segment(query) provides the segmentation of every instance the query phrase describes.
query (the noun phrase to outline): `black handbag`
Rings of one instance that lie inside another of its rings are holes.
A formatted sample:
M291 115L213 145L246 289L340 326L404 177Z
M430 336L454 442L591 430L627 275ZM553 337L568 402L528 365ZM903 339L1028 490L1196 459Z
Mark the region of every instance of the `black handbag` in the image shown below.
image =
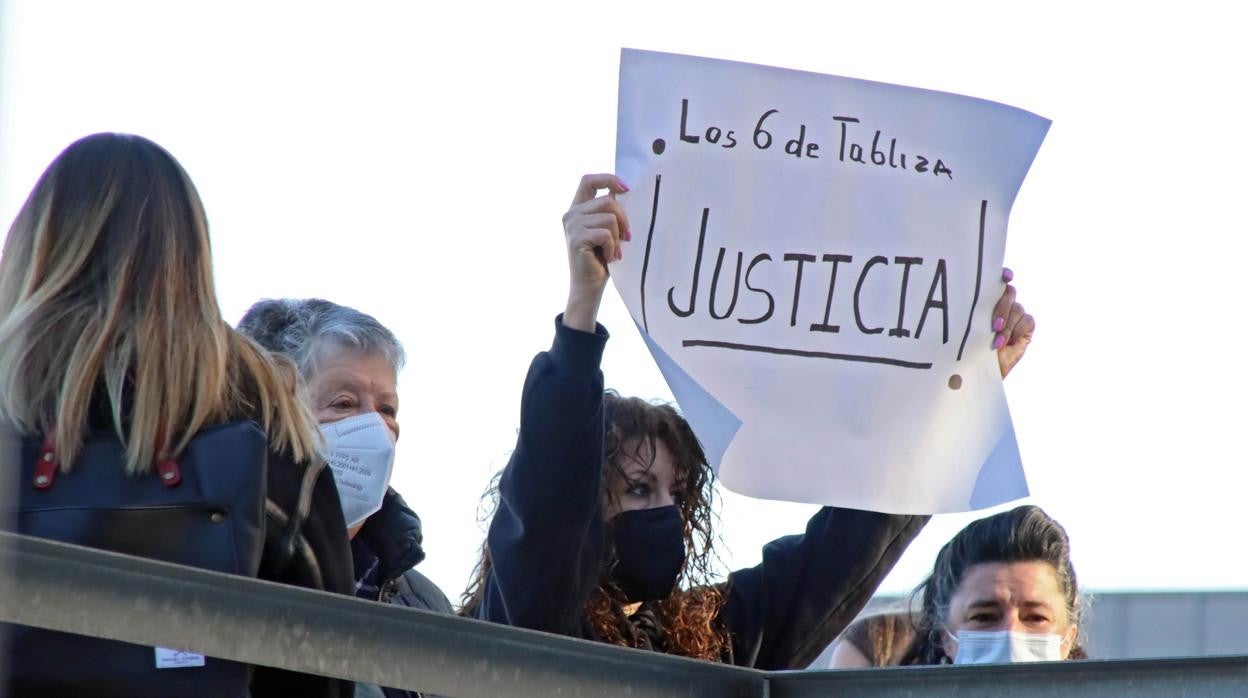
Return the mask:
M69 473L58 472L54 444L34 438L23 438L15 523L18 533L228 573L255 577L263 551L268 439L257 424L245 420L201 429L178 459L161 462L149 474L128 477L124 470L124 449L114 434L99 434L89 437ZM6 627L9 638L9 696L247 696L251 670L249 665L120 642L12 625Z

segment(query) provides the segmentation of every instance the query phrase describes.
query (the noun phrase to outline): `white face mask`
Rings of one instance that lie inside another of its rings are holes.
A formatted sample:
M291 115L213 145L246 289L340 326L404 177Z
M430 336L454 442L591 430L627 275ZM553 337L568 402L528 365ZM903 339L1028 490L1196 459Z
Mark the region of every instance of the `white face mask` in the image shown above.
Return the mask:
M320 425L324 441L321 454L333 472L348 529L358 526L381 508L392 472L395 450L394 437L378 412L371 412Z
M957 648L953 664L994 664L1043 661L1058 661L1062 659L1061 652L1062 636L1048 633L1027 633L1007 631L959 631L956 636Z

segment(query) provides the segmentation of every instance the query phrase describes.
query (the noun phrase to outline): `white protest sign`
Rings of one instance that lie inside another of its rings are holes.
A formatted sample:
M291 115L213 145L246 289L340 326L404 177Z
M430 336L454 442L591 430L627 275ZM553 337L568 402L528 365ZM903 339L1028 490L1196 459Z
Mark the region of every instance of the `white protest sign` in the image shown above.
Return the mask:
M1008 106L948 93L716 60L625 49L621 61L616 171L632 188L623 200L634 236L623 260L611 266L615 283L680 405L725 485L748 496L902 513L939 513L983 508L1026 496L1027 488L992 343L992 309L1004 289L1001 274L1009 209L1050 124L1045 118Z

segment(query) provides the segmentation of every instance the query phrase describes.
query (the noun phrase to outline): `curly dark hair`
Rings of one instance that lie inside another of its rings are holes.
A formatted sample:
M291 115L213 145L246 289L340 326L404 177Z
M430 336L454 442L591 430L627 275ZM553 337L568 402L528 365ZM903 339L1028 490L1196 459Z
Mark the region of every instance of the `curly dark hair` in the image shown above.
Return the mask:
M1070 555L1069 539L1063 527L1039 507L1026 505L972 522L956 535L941 549L931 574L913 593L922 598L917 616L914 639L901 660L901 665L930 665L948 662L942 638L950 602L960 587L967 571L979 563L1045 562L1052 566L1072 624L1078 625L1081 619L1082 601ZM1077 637L1073 642L1068 659L1082 659L1088 657Z
M676 501L682 512L686 553L676 591L663 600L646 604L663 630L662 645L652 649L702 660L723 661L730 655L730 644L725 629L716 621L725 600L725 586L713 583L713 568L718 559L715 549L714 475L703 450L687 421L669 404L657 404L607 391L603 399L606 420L602 501L612 497L608 485L613 476L623 477L624 456L652 462L659 442L672 454L675 469ZM585 605L584 614L601 641L622 646L648 647L647 640L633 629L625 609L630 604L622 590L611 579L617 557L608 536L600 581ZM489 551L483 544L473 580L461 598L460 615L473 616L480 605L491 565ZM498 498L498 475L484 497L484 517L491 517Z

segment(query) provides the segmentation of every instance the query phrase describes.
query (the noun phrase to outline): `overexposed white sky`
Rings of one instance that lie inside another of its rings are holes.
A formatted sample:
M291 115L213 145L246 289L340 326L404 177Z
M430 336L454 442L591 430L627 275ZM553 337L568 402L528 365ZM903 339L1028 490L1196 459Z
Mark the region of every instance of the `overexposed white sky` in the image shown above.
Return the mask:
M40 172L63 147L84 134L107 130L140 133L166 146L187 168L205 201L212 229L219 297L231 322L261 297L320 296L370 312L394 330L409 350L409 365L400 378L402 437L393 482L425 520L428 560L420 567L454 599L467 581L483 533L475 520L479 496L515 441L521 383L532 355L547 346L567 289L561 221L580 173L613 169L617 58L623 46L718 57L957 92L1011 104L1053 119L1053 126L1013 209L1007 257L1023 302L1040 324L1035 343L1006 386L1033 496L1071 532L1080 582L1090 589L1248 589L1248 557L1243 556L1247 369L1238 356L1248 339L1240 314L1240 262L1248 256L1248 228L1242 215L1248 135L1242 66L1248 64L1241 11L1221 2L1193 2L1162 9L1127 3L874 2L399 3L87 2L0 0L0 220L7 227ZM721 527L732 567L754 565L766 540L801 530L814 508L724 494ZM671 397L612 289L600 318L614 333L603 365L609 386L644 397ZM939 516L910 549L882 589L896 593L914 587L947 537L980 514Z

